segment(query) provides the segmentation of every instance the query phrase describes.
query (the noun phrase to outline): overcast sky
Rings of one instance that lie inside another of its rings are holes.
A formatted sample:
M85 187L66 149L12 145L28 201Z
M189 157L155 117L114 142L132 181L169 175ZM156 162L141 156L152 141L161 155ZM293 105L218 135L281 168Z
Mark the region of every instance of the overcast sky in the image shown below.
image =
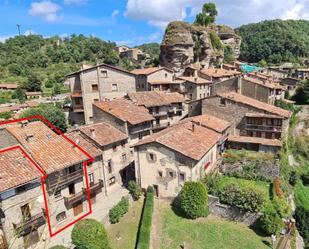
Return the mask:
M105 40L111 40L121 44L134 45L146 42L160 42L165 28L168 22L174 20L184 20L192 22L196 14L200 11L201 7L206 1L204 0L45 0L41 1L17 0L2 0L0 7L1 26L0 27L0 41L17 34L16 24L21 24L21 34L37 33L47 37L54 35L66 36L73 33L78 34L93 35L101 38ZM237 27L244 24L261 21L267 19L305 19L309 20L309 0L218 0L213 2L217 5L218 12L217 23L229 25L233 27Z

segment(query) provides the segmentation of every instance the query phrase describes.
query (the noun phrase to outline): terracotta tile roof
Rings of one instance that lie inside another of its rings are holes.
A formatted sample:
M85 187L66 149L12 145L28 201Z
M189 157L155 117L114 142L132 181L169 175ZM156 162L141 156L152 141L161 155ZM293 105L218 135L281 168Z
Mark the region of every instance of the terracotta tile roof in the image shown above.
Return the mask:
M133 70L130 72L136 75L149 75L153 73L164 69L172 72L172 70L165 67L149 67L151 68L137 69Z
M243 79L248 81L262 86L268 88L273 89L277 89L284 90L284 87L282 86L278 83L273 82L268 80L266 81L262 81L254 78L248 77L247 77L243 78Z
M17 111L28 108L35 107L39 105L39 103L35 101L29 101L31 102L26 102L22 104L18 104L4 107L0 107L0 113L12 111Z
M122 120L122 121L126 121L133 125L134 125L148 121L154 120L153 116L149 114L148 109L142 106L138 106L136 105L131 101L123 98L119 98L111 101L95 102L94 105L105 112L106 112Z
M151 107L156 106L160 106L169 105L172 103L179 103L184 102L184 96L176 92L174 93L170 93L154 91L146 91L144 92L128 93L128 98L135 103L140 106Z
M229 122L218 118L210 115L205 114L203 115L196 116L188 118L187 118L179 122L189 122L187 121L193 122L191 121L198 123L202 126L210 129L220 133L224 132L226 129L230 127L231 123Z
M35 122L31 122L24 126L23 128L21 124L16 124L8 125L5 127L8 132L15 137L15 138L38 164L47 174L62 169L71 165L77 164L90 159L78 149L76 148L64 138L62 136L58 135L50 129L42 122L37 121ZM30 140L27 141L27 137L31 136Z
M248 117L261 117L270 118L283 119L283 118L282 116L274 115L267 114L257 113L246 113L245 116Z
M1 167L0 174L0 192L22 185L33 180L38 179L43 176L40 173L26 156L22 152L20 149L15 149L4 152L0 152L0 163Z
M226 77L239 75L242 73L240 72L231 70L219 69L213 68L209 68L207 69L203 69L199 72L202 74L206 75L210 77L218 78L222 77Z
M79 127L79 130L90 139L96 142L99 146L104 146L127 139L128 137L127 135L115 128L109 124L104 122L103 122L101 123L100 123L84 126Z
M79 130L75 130L65 134L70 139L77 144L94 158L101 155L102 153L100 149L83 137Z
M141 140L141 141L133 146L138 146L150 143L158 143L182 154L197 161L199 161L209 150L215 146L222 136L216 132L201 126L194 124L191 122L184 122L186 123L177 124L172 126Z
M152 80L148 81L148 84L153 85L169 84L178 84L185 83L185 80L177 79L171 81L169 80Z
M33 96L42 95L42 92L26 92L26 95L29 96Z
M212 82L208 80L201 77L192 77L184 76L180 76L176 78L183 80L184 80L191 83L198 84L208 84L212 83Z
M250 76L254 76L253 77L255 76L262 79L266 80L272 77L273 76L262 73L256 72L252 72L247 74Z
M265 111L265 112L274 114L287 118L289 118L292 114L291 112L275 106L256 100L234 92L229 92L231 93L225 93L218 95L224 98L250 106Z
M228 137L228 141L242 143L251 143L265 145L267 146L282 147L282 143L280 140L276 139L270 139L255 137L239 136L235 136L231 135Z
M18 87L18 85L14 83L0 83L0 89L17 89Z

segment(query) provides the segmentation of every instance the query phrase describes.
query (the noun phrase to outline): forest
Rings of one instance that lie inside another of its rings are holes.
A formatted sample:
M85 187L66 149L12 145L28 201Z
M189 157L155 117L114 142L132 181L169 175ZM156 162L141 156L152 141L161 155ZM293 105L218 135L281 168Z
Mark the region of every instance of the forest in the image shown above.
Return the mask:
M309 21L303 20L268 20L260 22L244 25L236 29L237 34L242 37L241 54L241 58L242 60L254 63L264 60L268 63L273 64L279 64L283 62L289 62L300 63L299 58L308 57L309 55Z

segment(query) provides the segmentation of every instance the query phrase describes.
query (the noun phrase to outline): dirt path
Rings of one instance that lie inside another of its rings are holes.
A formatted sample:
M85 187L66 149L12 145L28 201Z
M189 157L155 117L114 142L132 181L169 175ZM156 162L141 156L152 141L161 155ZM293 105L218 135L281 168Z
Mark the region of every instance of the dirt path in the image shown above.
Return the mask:
M161 241L161 237L162 225L161 220L162 222L161 206L163 201L155 198L154 203L154 209L152 221L152 225L150 243L150 248L148 249L159 249L161 245L160 246Z

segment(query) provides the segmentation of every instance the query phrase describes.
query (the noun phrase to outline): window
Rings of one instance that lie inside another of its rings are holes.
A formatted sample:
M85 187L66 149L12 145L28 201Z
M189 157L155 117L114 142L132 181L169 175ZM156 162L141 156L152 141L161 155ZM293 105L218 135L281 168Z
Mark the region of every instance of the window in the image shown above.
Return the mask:
M105 70L101 70L101 77L106 78L108 77L107 71Z
M158 171L158 174L161 179L163 176L163 172L162 171Z
M54 197L56 198L60 198L61 196L61 189L56 189L54 193Z
M179 173L179 180L183 182L185 181L185 173Z
M75 193L75 188L74 184L75 183L71 184L68 186L69 190L69 194L72 195L76 194Z
M141 133L140 134L139 132L138 137L140 141L143 137L143 134Z
M81 103L81 98L74 98L75 103L76 105L80 105Z
M89 174L88 175L89 183L92 184L94 184L94 175L95 174L91 173Z
M205 92L203 95L204 99L206 96Z
M66 212L64 211L56 215L56 218L57 222L61 222L67 218L66 216Z
M222 98L220 100L220 105L225 106L226 104L226 99Z
M115 146L117 145L113 146L113 150L114 152L117 151L117 146Z
M31 217L30 208L29 204L28 203L22 206L21 207L21 211L23 219L27 220L28 219Z
M123 147L125 147L125 143L126 144L123 140L121 143L122 148Z
M174 178L174 172L173 171L169 171L168 173L169 177Z
M98 90L98 84L92 84L92 92L97 92Z
M112 173L113 169L112 168L112 161L110 160L108 160L107 165L108 173Z
M167 72L166 74L165 72L165 78L169 77L168 76Z
M202 98L202 94L200 94L200 100Z
M155 162L156 160L156 155L153 153L147 153L147 155L146 155L149 162Z
M265 136L267 139L271 139L272 137L272 133L268 132L267 133L266 131Z
M99 99L94 99L94 102L99 102Z
M127 157L126 158L126 153L123 153L122 156L122 161L126 161Z
M115 177L111 177L109 180L109 186L113 185L114 183L115 185L116 179Z
M118 90L118 85L116 84L112 84L112 92L117 92Z

